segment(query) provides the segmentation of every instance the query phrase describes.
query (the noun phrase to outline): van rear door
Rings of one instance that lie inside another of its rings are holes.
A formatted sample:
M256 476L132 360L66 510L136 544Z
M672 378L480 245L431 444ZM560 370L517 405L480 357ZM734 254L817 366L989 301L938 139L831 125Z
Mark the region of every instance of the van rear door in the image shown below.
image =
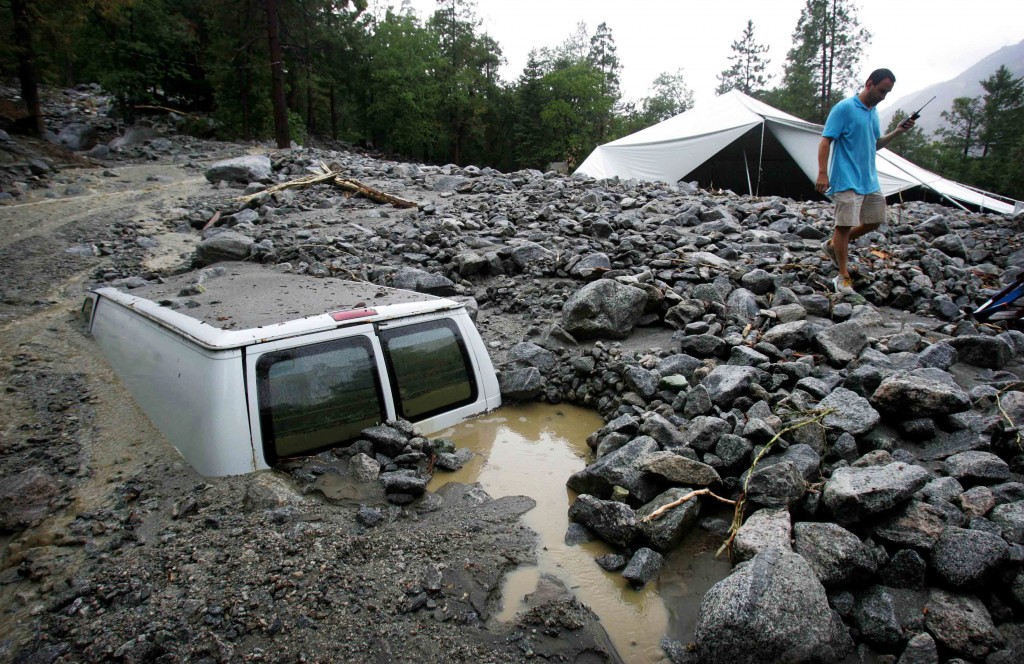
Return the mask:
M307 455L356 440L362 430L393 418L395 414L389 388L385 383L386 370L381 347L372 325L358 325L305 336L250 346L246 351L246 373L254 449L262 449L266 465L272 465L281 458Z

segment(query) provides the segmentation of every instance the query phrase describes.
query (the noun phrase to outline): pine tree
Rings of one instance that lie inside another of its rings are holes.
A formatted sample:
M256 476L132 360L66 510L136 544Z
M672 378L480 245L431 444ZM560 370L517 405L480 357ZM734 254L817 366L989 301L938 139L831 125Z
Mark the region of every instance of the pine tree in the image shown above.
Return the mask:
M784 109L807 119L823 122L832 106L857 83L857 69L863 49L870 40L871 34L860 26L852 0L807 0L793 35L793 48L788 52L783 77L781 93L775 98L784 101Z
M763 57L769 50L769 46L758 44L754 38L754 26L752 20L748 20L741 39L732 43L733 54L728 57L732 65L718 75L720 84L716 90L716 94L721 95L731 90L736 89L748 95L756 95L768 84L770 77L765 72L770 60Z

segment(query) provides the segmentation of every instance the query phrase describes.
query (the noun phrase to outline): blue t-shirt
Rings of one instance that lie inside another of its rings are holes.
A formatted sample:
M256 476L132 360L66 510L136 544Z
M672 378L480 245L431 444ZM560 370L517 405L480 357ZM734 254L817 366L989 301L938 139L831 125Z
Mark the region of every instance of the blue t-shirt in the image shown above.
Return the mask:
M876 166L876 144L881 135L880 126L877 110L864 105L858 97L854 96L837 103L832 109L827 119L822 135L832 139L832 161L829 175L830 187L829 194L853 189L860 194L869 194L880 190Z

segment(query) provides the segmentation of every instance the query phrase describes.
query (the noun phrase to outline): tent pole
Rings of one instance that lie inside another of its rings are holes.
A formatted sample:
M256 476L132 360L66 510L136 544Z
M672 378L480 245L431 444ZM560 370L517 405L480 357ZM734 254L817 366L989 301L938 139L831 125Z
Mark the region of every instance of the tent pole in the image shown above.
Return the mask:
M746 175L748 186L748 191L749 195L754 196L749 170L749 164L748 166L747 155L744 147L743 152L744 162Z
M762 117L761 128L762 128L759 151L758 172L757 183L758 181L757 192L755 195L759 196L759 192L762 172L763 172L762 166L763 160L763 148L766 122Z

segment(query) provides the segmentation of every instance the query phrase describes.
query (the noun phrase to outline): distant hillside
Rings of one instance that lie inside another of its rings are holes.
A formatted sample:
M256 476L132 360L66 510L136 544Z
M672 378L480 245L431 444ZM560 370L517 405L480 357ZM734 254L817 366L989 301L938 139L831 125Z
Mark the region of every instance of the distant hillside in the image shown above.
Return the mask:
M898 109L910 113L919 108L934 94L937 98L925 109L920 122L930 133L943 124L941 113L950 109L955 98L965 96L969 97L984 96L984 90L979 83L993 74L1001 65L1005 65L1016 77L1024 76L1024 39L1019 44L1004 47L987 56L951 80L933 85L914 93L898 99L882 112L880 118L883 132Z

